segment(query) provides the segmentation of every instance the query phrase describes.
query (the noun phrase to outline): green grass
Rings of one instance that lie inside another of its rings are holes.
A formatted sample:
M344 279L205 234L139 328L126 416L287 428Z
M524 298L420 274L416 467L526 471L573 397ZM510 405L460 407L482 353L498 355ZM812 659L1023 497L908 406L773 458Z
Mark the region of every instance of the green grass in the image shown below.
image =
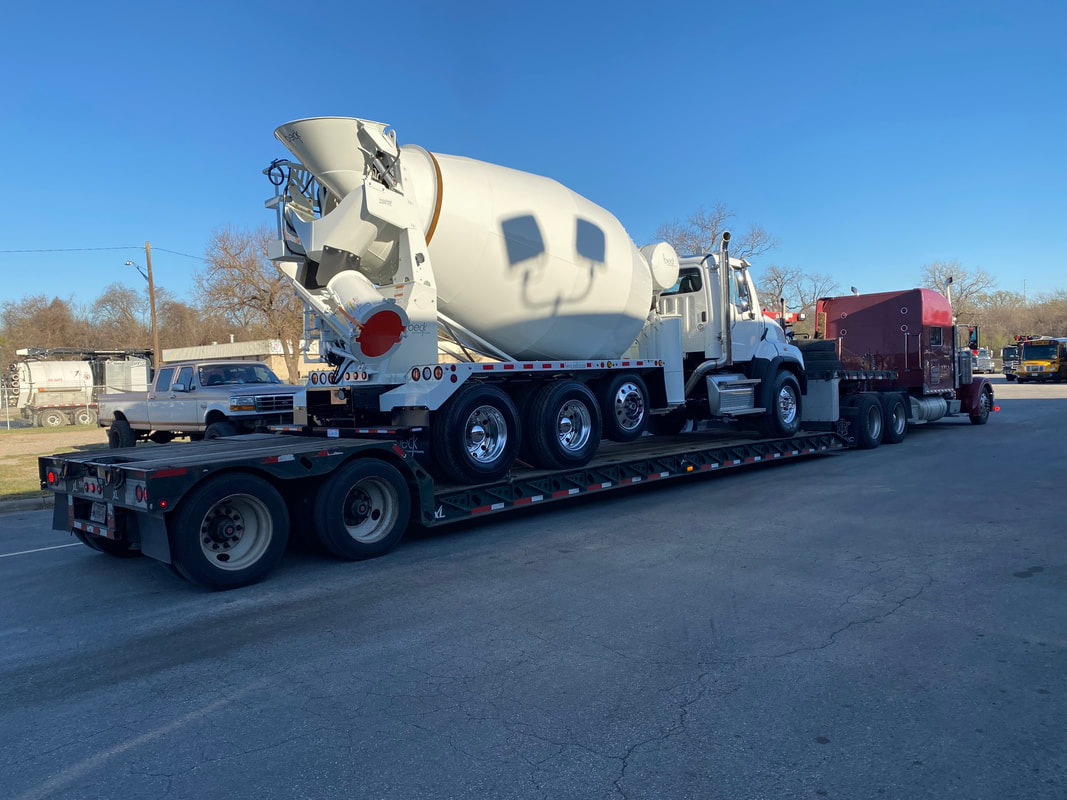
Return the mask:
M64 434L94 430L95 426L73 426L58 429L38 428L13 429L9 431L4 427L0 427L0 501L29 498L49 498L51 492L41 490L38 474L38 457L58 452L81 452L107 448L106 441L83 445L66 445ZM40 436L40 446L32 453L6 454L5 442L14 434Z

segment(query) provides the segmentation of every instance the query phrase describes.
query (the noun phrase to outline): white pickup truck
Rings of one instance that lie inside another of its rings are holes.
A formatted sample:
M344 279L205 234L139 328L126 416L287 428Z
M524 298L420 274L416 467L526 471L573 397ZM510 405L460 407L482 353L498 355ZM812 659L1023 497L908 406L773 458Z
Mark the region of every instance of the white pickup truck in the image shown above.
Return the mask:
M134 446L137 441L146 439L159 443L166 443L179 436L210 439L263 429L272 424L291 424L293 416L293 397L301 388L283 383L265 363L246 361L199 361L168 364L157 371L151 388L147 393L131 392L105 394L98 396L99 426L106 427L110 448Z

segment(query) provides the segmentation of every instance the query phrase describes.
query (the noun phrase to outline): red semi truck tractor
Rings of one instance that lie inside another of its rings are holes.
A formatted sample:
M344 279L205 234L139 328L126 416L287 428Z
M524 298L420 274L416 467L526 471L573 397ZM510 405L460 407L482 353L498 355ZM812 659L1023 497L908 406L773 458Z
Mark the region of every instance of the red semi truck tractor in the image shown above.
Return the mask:
M973 424L984 424L995 407L992 385L985 377L974 377L965 326L955 326L950 302L942 295L926 288L909 290L821 298L817 301L815 339L796 341L804 354L805 368L809 379L819 375L836 377L836 393L824 389L825 397L808 396L806 417L844 420L848 438L861 447L873 447L884 441L892 443L902 440L908 426L966 413ZM808 384L818 393L821 386Z

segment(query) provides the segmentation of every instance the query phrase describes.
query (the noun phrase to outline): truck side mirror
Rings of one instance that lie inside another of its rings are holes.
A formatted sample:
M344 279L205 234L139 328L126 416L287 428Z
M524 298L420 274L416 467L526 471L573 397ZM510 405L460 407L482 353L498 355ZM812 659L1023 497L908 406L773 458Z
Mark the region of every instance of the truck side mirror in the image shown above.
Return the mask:
M189 392L189 387L185 383L177 382L172 384L170 388L171 392Z

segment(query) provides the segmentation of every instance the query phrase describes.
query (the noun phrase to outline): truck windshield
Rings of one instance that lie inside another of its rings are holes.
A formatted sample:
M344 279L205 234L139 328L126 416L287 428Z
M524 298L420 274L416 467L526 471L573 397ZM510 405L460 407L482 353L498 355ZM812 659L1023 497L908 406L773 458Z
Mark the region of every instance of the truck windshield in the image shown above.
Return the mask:
M1019 347L1010 346L1002 349L1002 359L1007 360L1016 360L1019 356Z
M218 364L200 366L199 371L201 385L208 386L243 384L280 384L281 380L266 366L257 364L238 365L232 364L219 365Z

